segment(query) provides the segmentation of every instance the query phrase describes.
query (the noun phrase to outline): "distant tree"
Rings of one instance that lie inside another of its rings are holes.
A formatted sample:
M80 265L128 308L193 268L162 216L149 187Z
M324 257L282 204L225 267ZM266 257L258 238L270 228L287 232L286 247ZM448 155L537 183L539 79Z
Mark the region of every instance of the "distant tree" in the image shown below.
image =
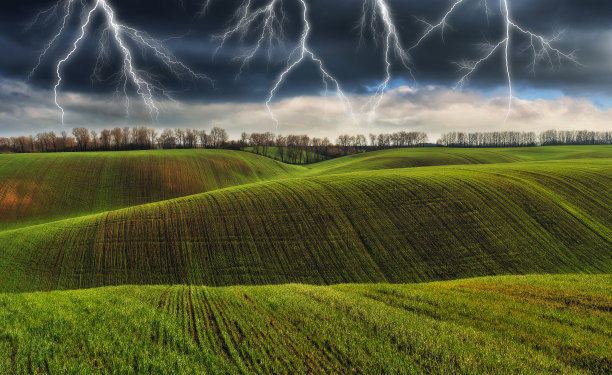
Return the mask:
M198 131L199 142L201 147L204 148L208 148L209 146L209 137L207 134L206 130L202 130Z
M185 146L185 133L183 129L176 129L174 132L177 139L177 143L179 148L184 148Z
M133 141L133 137L131 129L128 127L124 127L123 130L123 139L122 144L124 149L127 149L132 145Z
M260 133L254 133L256 132L249 134L249 144L255 152L257 154L261 154L262 150L263 139L263 135Z
M367 145L367 141L365 136L361 134L358 135L354 137L354 146L355 150L359 150L365 148Z
M66 131L62 131L60 134L60 138L59 136L58 141L57 151L61 151L62 152L67 151L69 146L68 141L68 135Z
M166 149L171 149L176 148L176 138L172 129L167 129L163 130L158 140L159 144L160 147Z
M73 134L76 140L78 147L80 151L86 151L88 145L90 141L90 135L88 129L81 127L79 128L75 128L72 130L72 134Z
M229 137L227 133L224 129L218 127L214 127L211 131L212 143L214 148L220 148L224 145L226 144L229 139Z
M279 134L279 135L276 136L275 143L278 149L278 153L280 158L282 162L285 162L286 158L287 148L287 137L283 136Z
M370 133L369 136L370 141L370 145L371 147L375 147L377 144L377 135L372 133Z
M274 144L275 134L270 132L266 132L261 135L262 139L262 149L263 155L267 156L269 147L273 145Z
M121 148L123 144L123 137L124 137L122 129L118 127L115 127L111 132L112 145L117 150Z
M158 133L157 132L155 129L147 129L147 147L148 149L152 149L154 146L155 145Z
M111 149L111 131L106 129L105 129L100 132L100 146L102 150L106 150L107 151Z
M186 147L191 149L196 147L197 141L197 132L191 129L185 129L185 139Z
M250 138L250 136L248 133L244 132L241 133L240 143L240 147L243 148L247 146Z
M97 131L91 130L90 134L91 134L90 140L92 148L92 150L97 150L98 148L98 136L96 132Z
M347 134L343 134L338 137L336 143L342 147L343 153L346 156L348 154L348 150L351 144L351 136Z

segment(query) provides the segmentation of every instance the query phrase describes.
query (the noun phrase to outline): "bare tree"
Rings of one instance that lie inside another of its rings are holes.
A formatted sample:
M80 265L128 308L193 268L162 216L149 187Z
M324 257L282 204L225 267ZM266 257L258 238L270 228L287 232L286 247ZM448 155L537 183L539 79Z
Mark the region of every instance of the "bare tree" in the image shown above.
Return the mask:
M90 134L91 134L90 142L93 150L97 150L98 146L98 136L96 132L97 131L91 130Z
M203 148L208 148L209 146L209 136L208 136L206 131L205 130L201 130L197 132L199 133L198 134L200 145Z
M351 144L351 136L347 134L344 134L339 136L337 140L337 144L341 146L343 150L343 155L347 155L348 154L348 150Z
M285 162L286 157L287 141L287 137L285 137L279 134L275 139L275 143L277 147L279 156L282 162Z
M80 151L86 151L88 145L90 140L90 135L88 129L81 127L79 128L75 128L72 130L72 134L73 134L75 138Z
M243 148L247 146L249 141L250 136L248 133L244 132L241 133L240 143L240 147Z
M108 151L111 147L111 131L106 129L105 129L100 132L100 147L104 150Z
M212 142L214 148L220 148L224 145L226 144L229 139L229 137L227 133L224 129L218 127L214 127L211 131Z
M197 136L196 131L195 131L191 129L185 129L185 147L189 148L191 149L196 147L197 141Z
M115 149L119 149L122 147L123 141L123 137L124 137L122 129L118 127L115 127L111 132L112 143L115 148Z
M370 133L369 136L370 141L370 145L371 147L375 147L377 144L377 135L372 133Z
M132 143L133 136L130 128L128 127L124 127L123 130L123 140L122 144L124 149L128 149Z
M171 149L176 148L176 144L177 140L172 129L165 129L161 134L158 140L159 146L165 149Z

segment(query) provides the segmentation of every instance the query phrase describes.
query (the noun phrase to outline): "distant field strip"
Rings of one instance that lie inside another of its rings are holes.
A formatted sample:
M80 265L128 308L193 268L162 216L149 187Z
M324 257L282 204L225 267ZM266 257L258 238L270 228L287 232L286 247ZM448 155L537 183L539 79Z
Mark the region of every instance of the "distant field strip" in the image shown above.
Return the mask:
M100 212L195 194L226 187L284 177L290 177L303 172L298 168L248 153L218 150L161 150L152 151L40 154L0 155L0 230Z
M183 373L190 374L213 373L320 373L401 374L420 373L443 374L468 373L506 374L513 373L608 374L612 371L612 279L608 275L543 275L486 278L410 285L364 284L320 287L300 285L216 288L177 286L140 287L130 286L63 292L0 295L0 373Z
M486 164L576 159L612 158L612 146L563 146L561 147L537 147L480 149L442 148L431 147L425 148L414 148L385 150L358 154L326 161L307 166L310 170L309 175L334 174L362 171L388 169L451 165Z
M544 273L612 273L612 163L608 160L585 159L572 161L391 170L283 180L234 187L193 196L0 233L0 291L29 291L80 288L126 284L176 284L213 285L306 283L319 284L382 282L401 283L506 274Z

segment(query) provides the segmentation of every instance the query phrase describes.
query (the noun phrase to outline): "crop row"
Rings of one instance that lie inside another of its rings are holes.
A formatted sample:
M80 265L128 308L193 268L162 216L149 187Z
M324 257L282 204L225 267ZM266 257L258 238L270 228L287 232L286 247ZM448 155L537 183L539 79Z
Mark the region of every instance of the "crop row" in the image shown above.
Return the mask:
M83 291L0 295L0 373L361 373L365 374L454 373L583 373L608 374L612 369L612 348L609 338L612 333L612 279L608 276L566 276L502 277L409 285L343 285L328 287L297 285L217 288L177 286L103 288Z
M608 209L612 204L612 168L608 162L584 161L516 165L395 170L310 178L289 179L236 187L164 202L0 233L0 291L51 290L129 284L177 284L214 285L303 283L328 284L351 282L415 282L503 274L590 272L612 272L612 218Z
M289 176L296 172L296 168L252 154L218 150L174 150L170 151L149 151L102 153L76 153L45 155L5 155L0 158L0 229L10 228L95 213L195 194L226 187Z

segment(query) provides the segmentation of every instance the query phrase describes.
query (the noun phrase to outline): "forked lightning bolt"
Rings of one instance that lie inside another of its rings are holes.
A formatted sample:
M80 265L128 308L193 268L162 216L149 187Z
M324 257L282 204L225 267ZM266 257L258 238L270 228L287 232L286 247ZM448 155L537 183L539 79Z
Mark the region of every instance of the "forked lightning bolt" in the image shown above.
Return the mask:
M267 52L269 62L272 58L272 50L275 44L279 44L286 38L283 28L284 20L288 18L283 9L283 2L279 0L271 0L259 7L253 6L252 0L244 0L236 11L232 23L225 32L215 37L219 43L217 51L231 38L235 37L242 41L249 35L256 35L254 43L245 49L244 53L236 57L241 63L237 79L252 59L263 49ZM385 67L385 76L383 80L377 87L373 95L361 109L369 112L369 119L373 118L392 79L392 58L398 59L405 68L409 69L409 56L402 46L400 37L389 7L385 0L363 0L363 16L360 23L362 42L365 37L365 32L369 31L374 42L382 44ZM333 86L342 104L348 111L352 119L356 121L351 102L348 97L343 91L339 82L325 67L324 62L309 48L308 43L311 32L311 24L309 20L309 10L306 0L296 0L302 9L303 29L297 46L289 53L285 69L281 72L273 86L266 101L266 105L271 117L278 127L279 122L271 108L272 103L279 89L291 73L305 60L311 60L319 69L326 91L329 84ZM211 4L207 1L206 8Z
M526 50L530 50L532 54L532 60L529 66L531 71L535 74L536 65L544 59L553 67L556 63L560 65L564 60L580 65L580 63L573 52L565 52L552 45L559 40L561 35L557 34L550 39L535 33L515 22L512 16L509 0L499 0L500 10L503 21L503 36L497 42L483 44L483 55L478 59L462 61L457 64L463 74L456 85L457 89L463 87L474 73L498 51L502 51L504 60L504 67L508 90L508 109L506 115L506 122L511 114L514 95L514 88L511 61L511 48L513 40L512 36L513 32L521 34L527 37L530 43ZM425 26L424 31L417 41L408 51L412 51L418 47L435 32L440 32L443 39L445 30L449 23L449 19L453 16L462 5L469 2L469 0L455 0L445 12L439 21L435 23L430 23L424 20L420 20ZM480 4L484 7L488 23L491 12L488 0L480 0Z
M152 54L174 75L179 78L202 79L210 80L207 76L196 72L180 61L160 42L146 33L118 22L113 8L107 0L95 0L89 7L87 2L83 0L63 0L51 8L39 14L35 21L42 15L62 11L63 15L57 31L41 52L38 62L30 74L31 77L39 67L43 59L51 49L66 32L67 26L75 12L75 8L79 6L83 7L77 36L73 41L68 52L58 60L55 68L56 76L56 82L54 88L54 102L61 112L62 125L66 114L59 100L59 89L64 78L63 73L64 66L75 56L84 41L90 33L94 16L99 13L103 16L103 28L97 62L94 68L93 76L99 78L109 50L109 40L113 41L121 59L121 69L117 74L117 88L122 91L125 98L126 111L129 115L130 106L129 91L131 85L148 110L152 118L156 119L159 114L159 109L157 105L157 98L161 96L170 99L169 94L154 76L138 69L133 57L132 46L136 46Z
M373 95L363 107L362 109L369 109L369 113L368 120L371 121L374 117L390 84L392 77L393 58L397 59L411 74L409 64L409 57L407 52L402 45L400 37L389 7L385 0L364 0L362 10L362 17L360 21L360 28L361 32L360 45L362 44L368 29L372 38L378 44L382 39L383 56L385 67L385 76L383 80L377 87Z
M279 122L272 112L271 104L279 87L284 83L286 76L292 72L295 68L307 58L310 58L318 67L327 93L328 83L330 81L335 88L338 97L344 106L350 113L354 121L356 121L353 111L351 103L348 98L344 93L339 83L325 68L322 60L315 55L309 48L307 44L311 31L311 27L308 18L308 8L305 0L299 0L302 6L304 27L302 35L298 46L291 52L289 62L286 68L279 76L272 89L266 102L266 106L271 116L278 127Z
M250 61L262 50L266 51L269 62L272 58L272 50L275 45L281 43L286 37L283 27L287 15L284 10L282 0L271 0L259 7L253 6L252 0L244 0L235 12L233 21L225 32L215 37L219 43L217 51L231 38L237 38L243 42L248 34L256 36L253 44L247 48L244 53L235 58L241 62L238 78ZM309 10L306 0L294 0L300 6L303 26L297 46L290 51L286 60L286 66L279 75L269 93L266 103L267 110L278 128L279 122L272 109L272 104L280 87L284 84L288 76L302 63L307 60L311 61L318 68L326 93L330 84L332 85L339 99L352 118L356 122L351 103L343 91L339 82L326 68L322 60L310 49L308 44L311 33L311 25L309 19Z
M82 7L80 29L71 49L58 61L56 66L55 103L62 112L62 123L65 115L63 107L59 104L58 91L63 80L62 70L78 51L83 41L89 34L93 17L99 12L104 18L104 26L93 77L100 78L112 40L121 57L123 65L118 73L118 89L125 95L126 109L129 113L130 101L128 91L132 86L153 117L157 117L159 110L156 103L156 97L168 97L168 93L154 76L136 68L131 47L136 46L151 53L172 73L180 78L209 79L204 75L197 73L178 60L161 42L140 31L120 23L116 20L115 13L108 0L66 0L62 0L53 7L40 13L35 20L61 14L58 29L42 50L37 64L31 74L38 68L49 51L63 36L78 7ZM420 20L426 27L409 49L403 47L399 32L387 0L361 0L362 4L362 16L360 21L361 43L368 32L377 45L381 45L385 71L384 77L361 111L369 113L368 121L374 117L391 83L393 64L396 60L411 73L409 53L415 51L427 39L439 31L444 41L444 35L451 18L467 3L474 0L453 0L436 23ZM269 62L273 59L274 47L283 45L287 39L283 26L289 17L284 8L284 0L264 0L255 4L256 0L244 0L238 5L228 28L214 39L218 42L217 51L231 39L252 42L235 59L241 62L238 77L259 52L266 52ZM546 61L553 66L566 60L579 64L573 52L565 52L553 45L560 39L560 33L548 38L531 31L513 20L509 0L498 0L504 33L496 42L483 44L483 55L476 59L457 62L462 75L457 83L457 88L463 87L475 72L498 52L503 53L505 73L508 89L508 109L506 121L511 114L514 94L511 54L515 34L521 34L530 41L526 50L533 54L529 68L534 73L539 62ZM280 88L297 67L309 60L317 67L326 91L331 84L341 102L356 122L349 97L343 92L340 82L327 69L322 59L310 49L309 42L312 30L307 0L290 0L300 7L302 28L297 44L288 50L285 65L269 92L265 106L278 128L279 122L273 111L272 106ZM484 9L488 22L493 14L490 0L477 0ZM214 0L203 0L201 11L202 15L208 10Z

